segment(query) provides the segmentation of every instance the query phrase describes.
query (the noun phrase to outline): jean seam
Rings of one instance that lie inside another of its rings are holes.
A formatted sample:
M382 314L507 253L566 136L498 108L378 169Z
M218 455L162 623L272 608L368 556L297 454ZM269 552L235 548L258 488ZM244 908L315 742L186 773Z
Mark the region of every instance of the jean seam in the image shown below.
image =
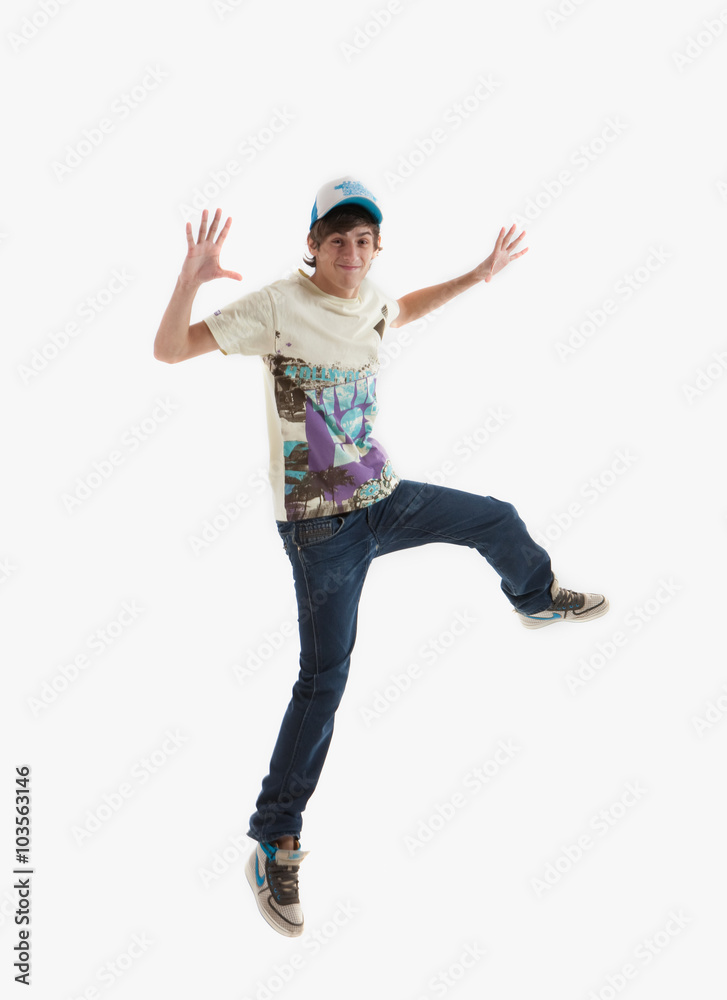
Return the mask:
M417 532L423 532L429 535L444 538L456 544L466 544L463 539L448 535L440 531L432 531L426 528L417 528ZM418 491L404 510L401 516L403 517L427 486L432 484L424 483L421 489ZM398 519L400 522L401 518Z
M371 519L369 515L370 507L374 506L373 504L368 507L366 517L367 525L370 531L374 538L377 549L379 549L381 544L380 539L374 527Z
M310 619L313 636L315 667L313 674L313 694L304 714L296 737L296 741L291 754L291 761L281 782L280 797L284 794L290 776L295 766L296 758L300 745L301 735L306 723L308 715L312 709L317 685L319 661L319 643L315 619L313 614L309 581L302 555L302 550L299 550L299 563L305 584L308 603L311 608Z
M417 528L417 533L426 533L426 534L447 539L455 543L464 544L469 544L471 543L465 543L463 539L448 535L440 531L431 531L425 528ZM475 546L470 545L471 548Z
M429 484L424 482L420 488L401 512L396 520L396 525L400 524L402 519L407 513L423 491ZM377 505L373 503L367 506L367 522L376 542L379 549L382 543L380 537L377 533L369 516L369 511ZM383 499L387 499L395 494L395 490L391 490L393 491Z

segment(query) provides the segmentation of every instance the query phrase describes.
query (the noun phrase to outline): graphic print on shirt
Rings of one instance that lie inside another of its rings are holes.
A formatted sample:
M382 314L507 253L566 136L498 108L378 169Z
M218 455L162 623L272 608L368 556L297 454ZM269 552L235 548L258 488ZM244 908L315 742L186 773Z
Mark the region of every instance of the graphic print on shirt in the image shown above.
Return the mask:
M285 508L289 520L331 515L337 512L365 507L388 495L400 481L386 455L370 434L378 407L376 393L377 357L370 357L364 368L353 370L340 364L316 365L309 360L275 354L263 358L274 378L276 406L283 433Z

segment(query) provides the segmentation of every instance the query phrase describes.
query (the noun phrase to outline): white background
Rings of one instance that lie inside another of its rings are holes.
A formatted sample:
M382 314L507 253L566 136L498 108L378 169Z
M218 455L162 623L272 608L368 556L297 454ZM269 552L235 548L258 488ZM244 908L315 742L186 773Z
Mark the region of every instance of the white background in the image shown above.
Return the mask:
M271 997L514 998L722 998L726 822L723 798L727 695L721 616L725 554L723 229L727 167L722 122L727 28L717 5L637 0L556 5L401 1L386 22L384 4L209 2L45 3L4 5L2 273L4 278L2 624L4 653L0 977L13 985L13 767L32 766L32 995L44 998ZM202 287L192 321L302 265L313 198L322 183L347 173L362 179L380 198L384 249L370 277L394 297L466 273L490 253L500 228L518 222L530 251L493 279L462 294L428 322L388 331L375 433L400 476L508 499L547 547L562 585L609 595L610 614L582 628L521 629L490 567L470 548L433 544L373 562L361 603L357 644L325 771L304 815L300 880L307 935L287 941L262 921L244 877L248 824L298 668L292 573L274 524L260 361L216 352L173 367L153 359L153 341L186 252L185 221L198 225L202 206L234 217L221 265L244 275ZM195 553L190 540L218 517L217 537ZM391 679L416 663L422 673L402 694ZM248 500L226 527L220 511L243 493ZM105 479L91 475L116 450L122 459ZM494 775L475 792L466 777L478 766ZM458 614L475 620L454 642L448 629ZM490 408L508 414L494 434L483 430ZM501 740L517 748L505 764L491 764ZM378 694L386 708L368 725L362 715ZM434 640L447 649L432 662L421 651ZM279 132L265 131L280 112L288 122ZM460 794L446 823L437 811ZM68 506L85 479L88 497Z

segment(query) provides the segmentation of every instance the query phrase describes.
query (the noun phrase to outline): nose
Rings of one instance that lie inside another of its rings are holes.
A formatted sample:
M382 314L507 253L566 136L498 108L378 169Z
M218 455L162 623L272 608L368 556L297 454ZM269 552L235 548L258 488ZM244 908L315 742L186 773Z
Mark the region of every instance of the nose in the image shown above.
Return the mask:
M359 262L360 259L358 255L357 250L353 244L342 247L340 251L340 263L351 266Z

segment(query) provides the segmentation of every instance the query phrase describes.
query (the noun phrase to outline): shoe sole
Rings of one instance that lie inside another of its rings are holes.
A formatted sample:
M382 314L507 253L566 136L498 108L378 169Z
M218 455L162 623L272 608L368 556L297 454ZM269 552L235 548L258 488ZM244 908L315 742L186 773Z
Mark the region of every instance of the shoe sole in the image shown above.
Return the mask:
M249 860L245 867L245 872L246 878L253 892L258 909L265 920L273 929L283 936L292 937L296 937L303 934L304 926L303 922L298 928L288 924L280 924L276 923L273 917L266 909L261 901L262 897L256 882L253 870L255 852L251 855L252 865Z
M585 616L571 616L564 618L555 618L540 620L526 618L516 611L522 625L528 629L537 629L560 622L582 623L589 622L602 616L607 613L610 607L607 598L602 606Z

